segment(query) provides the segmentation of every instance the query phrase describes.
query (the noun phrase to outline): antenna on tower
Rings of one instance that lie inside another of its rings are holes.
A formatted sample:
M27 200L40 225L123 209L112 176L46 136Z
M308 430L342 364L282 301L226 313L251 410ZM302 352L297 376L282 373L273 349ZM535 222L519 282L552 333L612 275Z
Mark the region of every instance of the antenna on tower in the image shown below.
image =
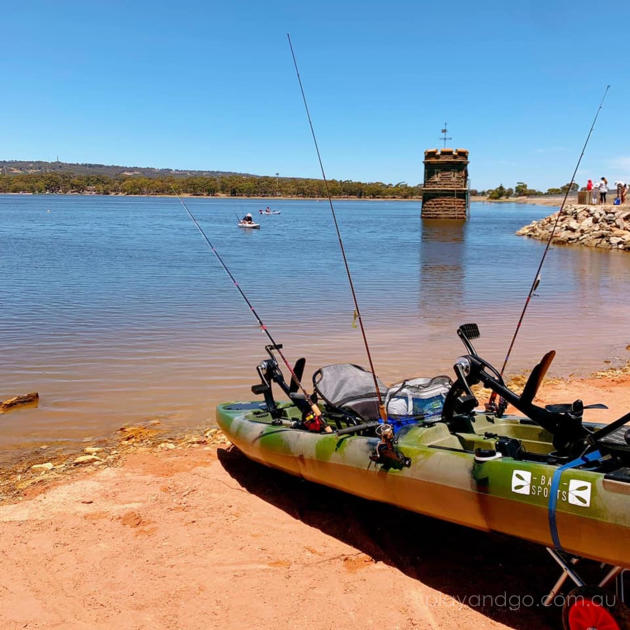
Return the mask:
M441 138L444 144L444 149L446 146L446 144L448 140L452 140L452 137L447 137L448 130L447 129L447 122L445 121L443 130L442 128L440 132L444 135Z

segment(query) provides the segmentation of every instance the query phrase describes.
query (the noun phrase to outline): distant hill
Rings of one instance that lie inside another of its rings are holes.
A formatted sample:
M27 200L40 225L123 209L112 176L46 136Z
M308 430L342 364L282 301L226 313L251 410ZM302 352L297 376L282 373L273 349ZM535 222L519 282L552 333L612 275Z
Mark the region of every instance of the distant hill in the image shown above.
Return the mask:
M173 177L216 177L240 175L250 177L258 176L246 173L218 171L162 169L147 167L108 165L88 163L75 163L36 161L23 161L7 160L0 162L0 174L12 175L27 174L49 173L83 175L96 175L112 177L125 176L140 176L150 178Z
M184 170L95 164L34 161L8 161L0 161L0 193L132 195L160 195L185 194L199 196L258 197L290 197L305 198L326 197L329 191L333 197L411 199L421 196L421 186L409 186L404 182L389 184L378 182L356 182L349 180L329 180L327 187L320 179L270 176L218 171Z

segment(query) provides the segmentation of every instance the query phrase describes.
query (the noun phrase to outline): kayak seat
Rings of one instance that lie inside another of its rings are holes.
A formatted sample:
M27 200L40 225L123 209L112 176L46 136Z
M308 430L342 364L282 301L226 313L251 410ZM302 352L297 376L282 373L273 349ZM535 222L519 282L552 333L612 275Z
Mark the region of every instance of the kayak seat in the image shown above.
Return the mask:
M344 414L349 414L364 422L379 420L378 397L376 392L373 374L361 367L353 364L334 364L318 369L313 375L313 383L314 389L320 398L334 411ZM388 388L377 377L377 384L382 398L384 401Z

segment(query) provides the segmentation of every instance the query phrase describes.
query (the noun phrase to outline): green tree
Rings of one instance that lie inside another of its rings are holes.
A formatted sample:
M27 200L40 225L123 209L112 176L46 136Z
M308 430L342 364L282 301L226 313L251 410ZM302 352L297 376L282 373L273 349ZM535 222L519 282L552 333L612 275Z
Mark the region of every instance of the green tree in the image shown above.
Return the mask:
M526 183L522 182L517 182L515 186L514 193L515 191L516 196L526 196L528 193L528 187Z
M488 198L493 200L500 199L506 196L506 190L502 184L501 183L498 187L488 192Z

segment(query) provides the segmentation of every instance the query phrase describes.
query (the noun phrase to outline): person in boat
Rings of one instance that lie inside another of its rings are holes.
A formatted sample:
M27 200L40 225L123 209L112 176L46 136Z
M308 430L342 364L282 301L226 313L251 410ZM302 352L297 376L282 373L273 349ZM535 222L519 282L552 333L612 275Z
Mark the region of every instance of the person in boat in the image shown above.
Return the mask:
M265 210L266 215L267 214L271 214L271 210L269 206L267 206Z
M243 223L247 223L249 224L253 223L253 218L251 213L247 213L243 218L242 221Z

